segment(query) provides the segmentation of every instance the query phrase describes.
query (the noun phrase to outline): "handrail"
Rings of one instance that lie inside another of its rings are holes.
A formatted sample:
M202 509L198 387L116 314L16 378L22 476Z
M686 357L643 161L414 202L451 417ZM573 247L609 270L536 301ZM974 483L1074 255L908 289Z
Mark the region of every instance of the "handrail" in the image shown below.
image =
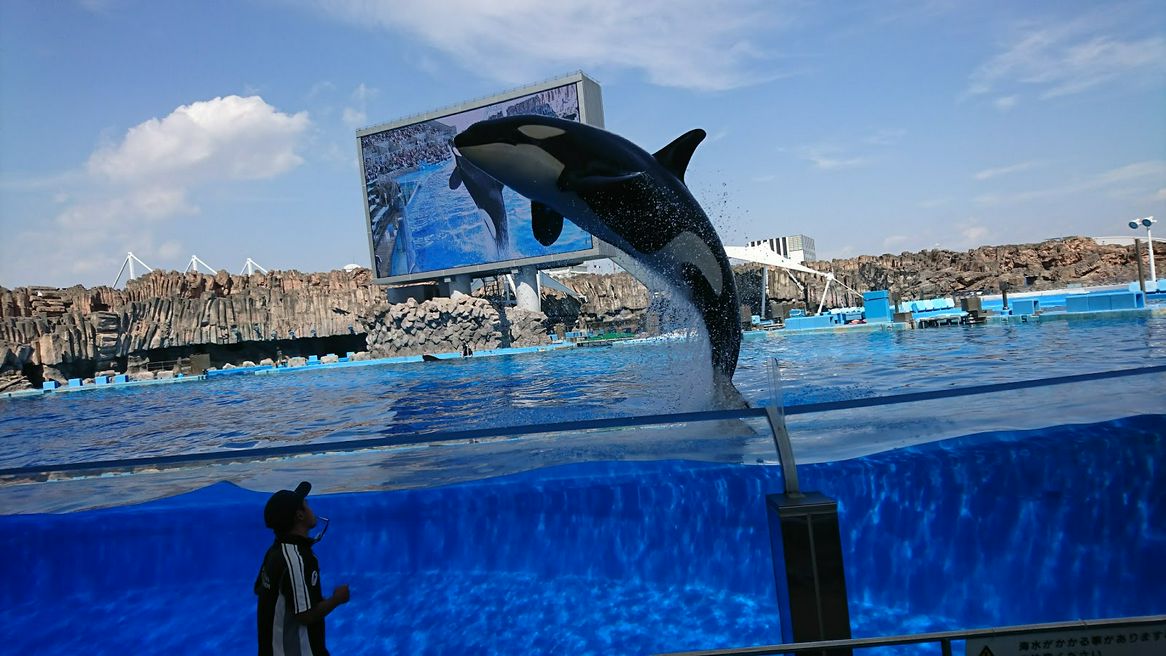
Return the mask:
M731 649L721 649L679 652L672 652L661 656L751 656L789 654L835 649L864 648L938 642L942 645L944 655L951 654L951 641L993 637L1001 637L1031 633L1041 633L1076 629L1127 628L1166 623L1166 614L1134 617L1093 620L1082 620L989 628L865 638L857 638L771 645Z
M324 443L290 445L249 449L72 463L43 464L0 469L0 478L39 478L62 474L144 467L169 467L207 462L238 462L277 457L326 454L336 452L562 432L658 425L702 421L764 417L769 421L783 470L787 493L798 494L798 484L792 451L782 417L766 407L570 421L544 424L403 435ZM1021 381L819 403L785 406L784 415L794 415L894 404L1139 375L1166 373L1166 365L1153 366Z
M766 408L745 408L730 410L723 410L572 421L533 425L502 427L422 434L414 433L385 437L322 443L288 445L241 450L219 451L72 463L37 465L0 469L0 478L12 478L45 477L59 474L147 467L151 468L214 462L218 463L247 461L277 457L312 455L358 450L465 441L548 433L671 424L700 421L767 417Z
M1151 366L1027 380L952 388L873 397L787 406L784 411L786 415L804 414L838 410L880 406L998 392L1109 379L1129 376L1166 373L1166 365Z

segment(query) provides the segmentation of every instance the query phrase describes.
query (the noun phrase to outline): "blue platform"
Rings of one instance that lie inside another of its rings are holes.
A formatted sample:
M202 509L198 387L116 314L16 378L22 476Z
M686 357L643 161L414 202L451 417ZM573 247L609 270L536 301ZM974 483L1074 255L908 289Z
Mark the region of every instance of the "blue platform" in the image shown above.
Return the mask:
M1145 308L1145 294L1139 291L1093 293L1066 297L1066 311L1070 313L1141 309Z
M1040 310L1040 303L1038 298L1023 298L1010 301L1010 309L1012 315L1034 315Z
M863 293L863 301L865 313L865 320L868 322L890 322L893 318L893 311L890 304L889 298L889 294L887 290L878 290Z

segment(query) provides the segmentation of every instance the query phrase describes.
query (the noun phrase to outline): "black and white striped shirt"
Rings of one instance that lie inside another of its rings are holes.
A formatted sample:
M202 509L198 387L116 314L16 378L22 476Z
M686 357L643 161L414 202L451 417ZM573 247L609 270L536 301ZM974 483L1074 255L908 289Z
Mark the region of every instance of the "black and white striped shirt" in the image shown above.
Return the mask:
M324 619L304 626L294 616L308 610L322 601L318 561L312 551L312 540L298 536L278 537L266 554L254 587L255 592L258 596L258 640L260 656L326 656Z

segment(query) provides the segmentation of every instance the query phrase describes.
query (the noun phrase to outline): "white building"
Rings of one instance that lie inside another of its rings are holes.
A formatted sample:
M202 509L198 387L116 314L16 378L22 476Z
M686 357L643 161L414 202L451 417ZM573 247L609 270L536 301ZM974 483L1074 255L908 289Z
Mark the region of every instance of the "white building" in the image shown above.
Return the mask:
M754 247L759 246L768 248L782 256L798 263L810 262L816 260L815 244L813 238L800 234L748 242L749 246Z

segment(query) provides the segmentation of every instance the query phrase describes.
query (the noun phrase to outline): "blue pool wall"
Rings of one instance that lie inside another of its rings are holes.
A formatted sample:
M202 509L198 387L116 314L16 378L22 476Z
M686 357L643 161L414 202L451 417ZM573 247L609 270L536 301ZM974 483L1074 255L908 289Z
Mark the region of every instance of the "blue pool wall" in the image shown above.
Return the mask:
M820 489L839 498L850 601L900 610L904 616L938 616L954 628L1166 613L1166 495L1166 416L1148 415L1097 424L1068 426L1017 433L992 433L921 445L851 460L801 467L804 489Z
M1166 485L1166 416L1148 415L1104 423L960 438L848 460L799 467L803 487L838 498L850 605L884 608L883 621L854 627L855 635L1089 618L1166 613ZM311 500L316 511L333 522L318 551L324 564L325 590L355 574L384 573L513 571L548 580L563 576L647 580L662 587L695 585L755 599L761 620L739 632L743 645L780 641L763 496L782 487L777 468L680 462L574 464L497 479L422 490L324 495ZM250 587L271 534L262 527L261 509L267 495L220 483L196 492L136 506L65 514L0 516L0 608L35 605L40 613L83 613L87 601L98 603L113 590L180 590L217 582L246 619L254 602ZM239 645L251 640L253 625L233 617Z

